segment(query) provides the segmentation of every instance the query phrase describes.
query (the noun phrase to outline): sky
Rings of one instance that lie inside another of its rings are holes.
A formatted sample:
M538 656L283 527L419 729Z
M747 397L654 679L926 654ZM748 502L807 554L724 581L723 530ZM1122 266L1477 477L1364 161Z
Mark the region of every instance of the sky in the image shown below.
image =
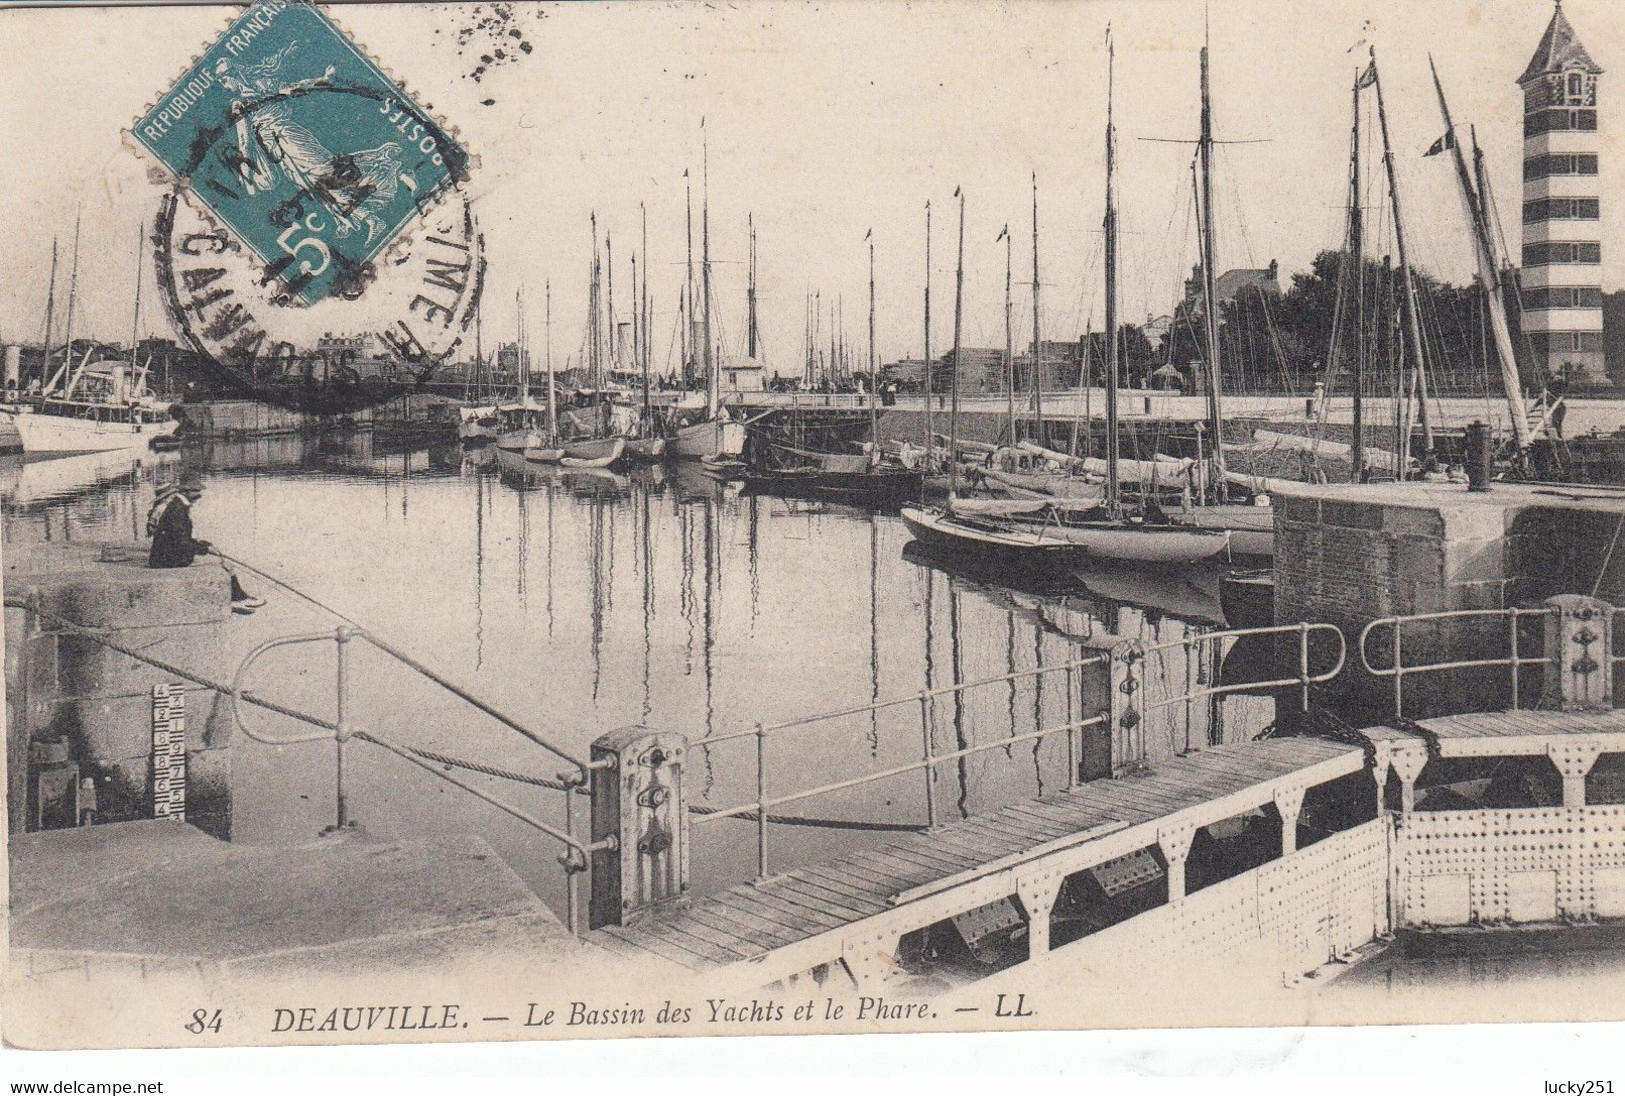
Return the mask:
M843 0L816 2L514 4L510 23L533 48L474 76L495 41L479 24L491 5L341 4L329 8L344 29L448 123L478 160L469 187L482 223L489 266L484 322L488 339L514 333L516 292L525 292L531 346L546 345L544 290L551 283L554 361L579 356L585 328L591 213L613 240L616 310L632 300L629 253L638 247L640 202L648 208L655 369L674 365L684 258L684 169L693 172L696 255L699 249L702 127L708 144L715 322L729 352L743 352L748 214L757 225L762 355L777 372L801 372L807 293L841 303L848 343L867 353L868 231L874 230L879 360L920 355L926 202L932 202L933 353L951 346L959 186L965 193L963 342L970 347L1004 343L1005 223L1013 234L1016 346L1031 337L1032 177L1037 176L1043 336L1070 339L1101 325L1107 25L1114 35L1124 319L1168 312L1195 258L1189 146L1162 140L1196 135L1204 5L1198 0ZM1475 125L1515 252L1521 187L1521 95L1515 83L1551 16L1551 0L1433 0L1403 5L1347 0L1213 0L1206 8L1218 139L1216 205L1219 269L1280 262L1284 278L1342 239L1347 200L1352 82L1370 44L1378 49L1414 263L1450 281L1470 278L1473 258L1449 158L1420 155L1443 131L1427 68L1432 49L1458 126ZM125 342L131 329L139 227L165 190L122 132L218 34L235 10L205 6L1 10L0 214L9 227L0 250L0 343L40 339L53 235L62 242L64 287L76 208L83 217L78 333ZM1609 0L1566 0L1565 12L1605 73L1620 71L1625 6ZM1377 156L1366 155L1371 254L1393 246ZM1625 286L1619 211L1603 200L1604 288ZM143 333L166 334L149 259L143 263ZM1602 194L1622 193L1625 158L1603 147ZM1621 132L1610 74L1600 87L1603 134ZM312 332L348 319L312 312ZM1361 124L1369 154L1378 139L1369 116Z

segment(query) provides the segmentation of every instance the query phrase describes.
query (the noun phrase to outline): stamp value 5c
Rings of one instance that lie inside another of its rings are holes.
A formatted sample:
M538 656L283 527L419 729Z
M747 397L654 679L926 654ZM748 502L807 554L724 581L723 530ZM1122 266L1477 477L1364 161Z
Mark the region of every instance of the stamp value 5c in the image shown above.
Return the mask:
M213 216L264 263L264 283L278 282L289 303L359 297L370 279L373 261L449 189L467 178L468 156L455 140L308 0L261 0L245 11L132 128L132 136Z

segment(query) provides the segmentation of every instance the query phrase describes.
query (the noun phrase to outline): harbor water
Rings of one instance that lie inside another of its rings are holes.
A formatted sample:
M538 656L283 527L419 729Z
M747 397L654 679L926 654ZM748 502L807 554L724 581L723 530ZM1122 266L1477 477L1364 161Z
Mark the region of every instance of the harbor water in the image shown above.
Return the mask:
M6 542L139 540L156 486L196 470L207 490L195 513L196 534L358 622L548 739L584 757L597 736L632 723L679 731L696 744L687 761L690 802L700 812L756 801L756 742L750 735L706 747L706 738L897 698L906 702L771 734L767 747L769 794L775 797L920 761L927 733L936 756L1026 735L1079 718L1064 673L1019 677L920 702L920 691L1014 675L1080 658L1089 642L1125 636L1156 645L1222 626L1216 589L1222 566L1191 572L1078 571L1035 582L960 573L917 552L896 515L744 493L687 465L620 473L550 469L495 450L467 455L454 446L382 454L363 432L339 438L290 437L216 444L175 454L123 453L34 462L9 457L0 472ZM351 818L377 837L408 839L477 832L556 909L563 895L557 843L463 791L374 747L352 743L347 771ZM411 746L523 776L554 779L567 764L375 650L353 644L355 723ZM333 744L271 746L236 737L233 750L234 841L309 842L334 819ZM780 871L880 841L927 820L925 776L914 771L774 808L769 868ZM1060 732L938 764L930 788L939 821L984 814L1014 801L1060 790L1067 780L1068 742ZM227 682L245 654L266 639L333 628L339 619L244 570L242 582L269 603L253 616L231 616L219 656L200 671ZM330 717L335 697L333 644L281 649L264 659L248 684L259 695ZM736 817L693 826L694 888L703 892L749 879L756 869L756 826ZM559 792L459 768L454 774L557 826L565 819ZM1238 695L1196 733L1234 740L1263 731L1273 714L1270 700ZM1188 663L1179 649L1146 662L1146 688L1182 693ZM1146 720L1162 751L1177 752L1190 732L1178 705ZM255 709L247 717L264 737L292 736L307 728Z

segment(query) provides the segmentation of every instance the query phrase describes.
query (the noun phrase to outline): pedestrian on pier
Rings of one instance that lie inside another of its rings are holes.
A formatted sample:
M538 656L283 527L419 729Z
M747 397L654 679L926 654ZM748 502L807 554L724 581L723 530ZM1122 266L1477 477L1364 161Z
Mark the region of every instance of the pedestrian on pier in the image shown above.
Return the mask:
M213 551L211 542L194 537L191 510L203 495L203 484L195 474L187 473L178 483L164 485L159 488L147 519L147 531L152 540L148 567L159 569L189 567L197 556ZM246 615L263 605L264 600L248 594L231 568L226 567L231 583L231 603L234 612Z

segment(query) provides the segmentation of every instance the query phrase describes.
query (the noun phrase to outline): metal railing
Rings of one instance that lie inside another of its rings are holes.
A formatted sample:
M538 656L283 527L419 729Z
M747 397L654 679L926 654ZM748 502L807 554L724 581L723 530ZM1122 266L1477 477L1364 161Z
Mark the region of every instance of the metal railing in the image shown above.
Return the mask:
M1546 663L1545 657L1525 657L1520 650L1520 624L1523 620L1549 617L1555 611L1551 608L1525 609L1515 607L1503 609L1459 610L1381 618L1368 623L1361 633L1358 646L1363 670L1375 678L1392 678L1393 719L1404 720L1404 692L1406 678L1418 675L1478 668L1507 668L1509 677L1510 711L1519 709L1523 666ZM1465 622L1475 620L1497 621L1503 626L1507 652L1506 656L1406 664L1404 652L1404 627L1413 624L1449 621ZM1369 639L1374 632L1385 628L1391 632L1391 662L1386 666L1373 666L1369 650Z
M1184 704L1188 725L1194 718L1196 704L1205 699L1226 696L1235 693L1294 687L1299 690L1301 711L1307 712L1310 706L1312 686L1330 681L1340 674L1346 662L1346 641L1340 629L1334 624L1305 622L1293 625L1279 625L1206 632L1143 648L1146 656L1169 650L1184 649L1187 681L1194 684L1200 681L1198 670L1201 649L1230 640L1253 636L1297 636L1297 673L1291 677L1224 684L1215 681L1188 689L1184 694L1147 701L1143 707L1148 711L1179 704ZM1317 635L1335 638L1336 656L1329 669L1311 672L1312 637Z
M615 848L618 840L612 836L590 844L575 837L575 791L587 783L591 771L606 764L580 759L388 643L359 628L344 625L332 630L282 637L262 643L247 654L235 672L230 686L232 722L247 737L262 744L282 746L330 740L335 744L335 831L350 825L346 782L346 743L352 739L370 743L459 788L562 844L565 850L558 858L566 877L567 922L571 933L578 932L579 883L577 877L588 869L591 853ZM563 830L453 775L431 762L439 756L391 741L375 730L356 728L352 717L350 643L362 640L570 765L554 782L529 781L564 795L565 826ZM318 729L281 738L257 732L243 720L242 703L257 700L245 687L249 671L265 654L280 648L330 642L335 645L335 718L331 721L280 705L275 710Z
M923 772L927 826L934 829L939 822L934 785L937 766L981 753L1064 733L1067 741L1067 788L1077 784L1079 752L1078 731L1109 721L1109 712L1076 719L1080 672L1088 667L1108 664L1110 655L1103 653L1062 664L1011 673L977 681L923 690L916 694L772 724L759 723L749 729L708 737L694 744L709 746L747 738L755 739L756 799L731 807L694 816L692 825L745 815L755 815L758 879L769 875L769 825L772 808L915 772ZM877 713L912 705L918 706L922 746L921 759L866 774L787 793L774 794L771 789L768 741L845 717ZM1065 723L937 754L933 737L936 701L942 697L962 695L970 690L1058 674L1066 676L1067 716Z

